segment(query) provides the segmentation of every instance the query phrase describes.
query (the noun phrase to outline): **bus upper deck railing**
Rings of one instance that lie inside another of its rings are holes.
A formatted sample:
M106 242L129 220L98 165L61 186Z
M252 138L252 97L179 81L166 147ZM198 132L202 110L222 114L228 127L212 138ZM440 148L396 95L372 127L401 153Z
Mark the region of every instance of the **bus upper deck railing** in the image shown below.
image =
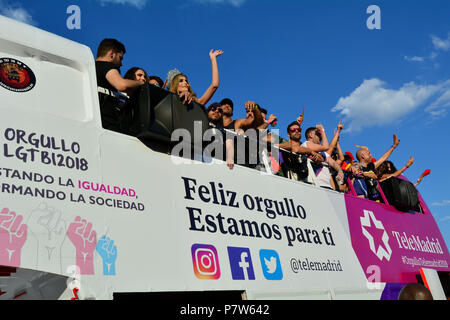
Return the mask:
M313 162L303 155L294 153L267 142L262 133L266 134L269 132L255 129L247 130L244 134L225 129L219 130L210 127L207 113L204 106L194 102L188 105L183 104L177 95L147 83L139 88L130 98L120 94L119 100L125 99L125 103L121 102L124 107L124 114L121 127L122 133L136 137L148 147L154 150L166 153L176 157L186 159L190 158L206 163L208 158L226 164L227 145L226 140L233 139L233 165L239 165L255 169L268 175L281 175L274 170L273 163L282 172L288 170L290 179L320 187L315 174ZM222 144L215 148L219 156L210 154L205 156L205 145L214 137L222 137ZM287 162L292 166L294 158L295 164L302 163L301 179L298 174L292 174ZM357 196L350 179L345 179L346 194ZM378 187L383 202L388 205L388 200L377 180ZM274 141L279 141L278 130L274 129L270 132ZM250 157L257 159L254 163L247 161ZM325 161L320 165L330 167ZM283 156L287 156L289 161L284 161ZM307 169L307 173L302 169L304 165ZM217 131L211 134L210 129ZM335 192L342 192L340 188Z

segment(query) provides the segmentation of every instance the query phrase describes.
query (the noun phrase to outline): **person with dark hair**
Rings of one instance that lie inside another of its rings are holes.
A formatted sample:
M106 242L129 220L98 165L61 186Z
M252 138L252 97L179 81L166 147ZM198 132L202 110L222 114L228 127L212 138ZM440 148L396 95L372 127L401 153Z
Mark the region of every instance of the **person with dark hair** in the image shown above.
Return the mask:
M264 143L265 142L271 143L269 144L279 143L279 138L277 142L270 131L269 125L273 127L276 126L278 120L276 116L272 114L269 115L268 119L266 119L268 112L266 109L259 106L259 108L262 120L263 122L255 129L258 129L262 135ZM270 161L274 161L276 160L272 160Z
M220 101L220 107L222 111L222 114L223 126L225 129L234 130L235 120L232 119L233 113L234 105L232 100L228 98L225 98Z
M287 132L289 140L278 145L279 148L292 152L290 153L282 152L284 162L282 166L287 177L294 180L306 182L308 177L307 160L308 156L313 162L323 162L324 158L318 153L308 148L301 145L301 127L298 120L291 123L287 126Z
M216 128L221 129L223 128L222 119L222 111L220 107L220 103L214 102L208 106L207 111L209 123L210 128Z
M320 187L334 190L331 183L331 179L332 179L329 167L333 168L338 172L337 179L339 183L343 183L344 178L344 174L342 170L338 164L333 160L328 152L330 149L333 150L336 144L339 137L340 132L344 126L339 122L336 132L330 145L329 145L325 131L322 125L317 125L306 130L305 137L308 140L301 145L304 147L306 147L316 152L324 152L325 158L324 156L325 161L316 170L316 176Z
M157 86L163 89L164 87L164 82L160 77L156 76L149 76L148 78L148 82L153 85Z
M264 130L268 128L270 124L270 126L275 126L278 120L276 116L272 114L268 115L268 111L264 108L260 107L260 110L261 116L264 122L259 126L258 127L259 130ZM267 117L267 115L268 117L268 119L266 119Z
M109 52L112 50L114 54L115 53L122 53L122 58L126 51L124 44L115 39L114 39L107 38L102 40L97 49L97 57L104 57L111 53Z
M426 287L421 284L417 283L410 283L403 287L399 294L398 299L399 300L433 300L433 297L430 291Z
M217 136L218 134L222 135L222 144L225 140L225 147L222 149L226 157L225 159L226 164L230 170L234 168L234 146L233 137L228 135L223 131L222 112L220 104L216 102L214 102L208 106L207 111L209 123L209 130L219 130L220 133L213 131L212 136ZM221 158L220 160L224 160L224 159L213 154L211 155L216 158Z
M129 95L132 91L144 83L136 80L124 79L120 74L120 68L122 64L123 57L126 51L124 45L115 39L103 39L100 44L97 51L97 58L95 62L97 82L99 93L102 126L106 129L120 132L121 104L115 93L116 91L125 92Z
M317 152L313 151L309 148L302 146L300 139L301 139L301 134L302 130L300 126L296 120L287 126L287 134L290 140L277 145L281 148L295 153L302 154L313 157L313 161L320 161L320 162L324 161L323 157Z
M146 82L148 78L147 74L144 69L137 67L132 67L125 73L124 78L127 79L140 81L144 83Z
M266 163L265 162L267 148L264 145L264 138L257 128L264 122L258 105L252 101L245 102L246 117L232 121L231 116L233 113L233 109L230 104L231 100L229 100L221 106L224 117L224 129L233 130L236 134L235 138L237 147L236 154L237 163L258 170L265 170Z
M384 162L375 170L375 174L377 175L379 182L383 181L392 177L397 177L404 173L414 162L414 158L412 157L411 156L407 163L402 169L398 170L397 170L392 162L388 160Z

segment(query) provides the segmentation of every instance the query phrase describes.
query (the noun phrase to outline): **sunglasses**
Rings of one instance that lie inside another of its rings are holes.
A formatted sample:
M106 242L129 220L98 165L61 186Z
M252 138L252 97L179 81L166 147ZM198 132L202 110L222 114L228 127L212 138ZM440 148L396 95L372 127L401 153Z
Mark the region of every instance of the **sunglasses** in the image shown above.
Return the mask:
M290 132L301 132L301 128L290 128Z
M222 109L218 107L212 107L210 111L214 111L212 112L219 111L221 113L222 113Z

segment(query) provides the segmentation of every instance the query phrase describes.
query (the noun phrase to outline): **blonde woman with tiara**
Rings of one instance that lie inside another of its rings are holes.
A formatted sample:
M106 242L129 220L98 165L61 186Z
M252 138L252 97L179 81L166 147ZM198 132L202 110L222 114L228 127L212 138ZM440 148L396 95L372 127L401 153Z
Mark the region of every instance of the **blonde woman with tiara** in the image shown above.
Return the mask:
M219 86L219 74L217 62L217 57L223 54L223 50L211 50L209 54L211 60L212 70L212 81L210 85L203 95L199 99L193 91L186 75L181 73L177 69L169 71L169 91L178 95L182 100L184 97L183 103L190 103L194 101L200 104L205 105L208 103L218 88ZM170 74L176 73L170 80Z

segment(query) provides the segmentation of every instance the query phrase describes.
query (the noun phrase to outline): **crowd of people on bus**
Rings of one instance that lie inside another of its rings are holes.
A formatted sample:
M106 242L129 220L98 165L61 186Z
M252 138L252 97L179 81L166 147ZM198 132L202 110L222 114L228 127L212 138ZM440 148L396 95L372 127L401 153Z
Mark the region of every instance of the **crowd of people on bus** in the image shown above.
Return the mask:
M223 132L232 130L238 135L243 135L250 130L264 133L264 140L273 146L269 153L273 173L295 180L308 182L308 158L312 165L316 183L321 187L347 193L351 192L360 197L382 202L378 183L393 177L399 177L413 164L414 158L410 158L402 169L398 170L388 159L399 144L400 141L394 133L392 146L377 160L373 157L368 147L360 146L354 157L352 153L342 151L340 144L340 135L344 127L340 121L333 135L328 138L325 128L319 124L306 130L304 134L305 141L301 142L304 112L287 126L287 140L271 134L269 126L276 126L278 118L253 101L249 101L245 104L246 118L233 119L234 102L228 98L208 104L214 95L220 84L217 57L224 53L220 50L211 50L209 54L212 70L211 84L200 97L193 91L187 76L176 69L169 71L166 81L155 75L149 76L143 68L138 67L130 68L122 78L120 71L123 57L126 51L124 45L115 39L104 39L97 48L96 71L100 103L102 123L104 128L120 132L120 111L115 102L115 91L130 96L139 87L146 83L165 89L178 96L183 104L197 103L206 107L210 128ZM232 170L236 162L236 154L232 139L227 135L225 142L225 163ZM429 172L428 170L414 183L416 187ZM274 161L273 152L279 152L278 161ZM258 163L250 167L258 169L262 164Z

